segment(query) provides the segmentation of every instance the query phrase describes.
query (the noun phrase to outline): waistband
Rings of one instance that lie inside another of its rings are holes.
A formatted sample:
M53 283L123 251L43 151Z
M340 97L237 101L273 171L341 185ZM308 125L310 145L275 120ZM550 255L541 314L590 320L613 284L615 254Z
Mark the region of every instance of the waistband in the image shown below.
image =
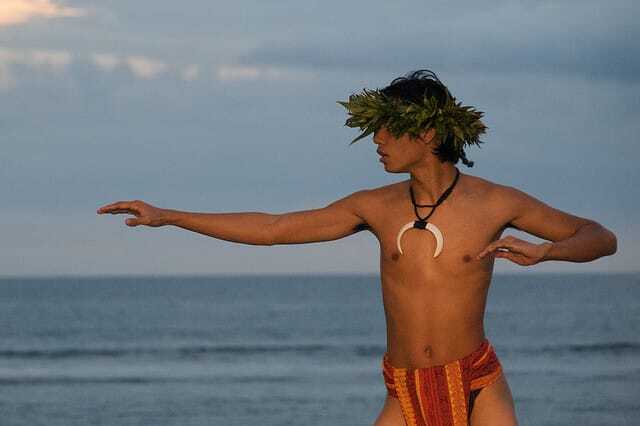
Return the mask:
M388 356L388 352L385 352L383 356L382 363L383 368L391 370L408 371L413 371L419 369L435 369L444 367L459 362L464 365L473 367L481 362L494 351L493 346L486 336L478 347L468 354L458 359L450 361L444 364L433 365L426 367L421 367L409 368L392 366Z

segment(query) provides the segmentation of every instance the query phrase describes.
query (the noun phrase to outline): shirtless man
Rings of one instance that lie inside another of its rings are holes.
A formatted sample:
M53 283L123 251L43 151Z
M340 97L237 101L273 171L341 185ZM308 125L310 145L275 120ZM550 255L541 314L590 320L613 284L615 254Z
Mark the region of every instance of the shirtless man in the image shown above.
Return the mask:
M558 210L515 188L461 172L455 165L458 159L443 162L432 149L442 142L432 127L415 140L406 135L395 137L383 126L374 132L373 141L388 173L409 173L409 179L381 187L359 190L322 208L278 214L260 212L198 213L158 208L139 200L118 202L101 207L97 213L128 213L137 216L124 221L129 227L144 225L154 227L171 225L227 241L256 245L297 244L337 240L364 230L372 232L379 242L382 293L387 327L386 383L389 392L374 426L428 425L427 418L436 418L441 425L505 426L517 424L514 403L507 379L485 334L483 323L486 300L496 256L527 267L550 259L585 263L617 251L616 236L597 222ZM438 207L416 207L421 219L433 211L427 222L435 224L444 238L443 251L434 257L437 246L435 235L422 229L408 229L401 237L401 254L398 239L399 229L416 219L415 205L434 205L454 181L453 189ZM548 241L537 245L502 233L510 226ZM435 406L441 403L447 405L445 409Z

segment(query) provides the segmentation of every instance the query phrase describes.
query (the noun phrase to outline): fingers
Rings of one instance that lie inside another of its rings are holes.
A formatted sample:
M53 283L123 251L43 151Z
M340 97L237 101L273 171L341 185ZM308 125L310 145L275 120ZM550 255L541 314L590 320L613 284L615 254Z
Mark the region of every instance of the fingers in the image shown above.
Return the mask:
M135 215L135 218L129 218L125 220L125 225L132 227L148 224L149 222L148 218L142 217L140 201L135 200L133 201L121 201L100 207L97 211L98 214L103 214L108 213L112 214L127 213Z
M110 204L100 207L97 211L98 214L111 213L115 211L115 210L122 209L122 205L126 202L118 202Z
M106 213L116 214L123 213L133 213L133 210L125 209L113 209L115 210L110 210L106 212L103 213Z
M516 261L514 254L508 251L502 251L498 250L495 254L496 258L505 258L514 262Z
M505 251L497 251L496 254L496 258L504 258L508 260L521 266L529 266L536 263L530 259L520 255L516 253Z
M490 254L494 253L496 257L503 257L505 256L500 256L500 253L509 253L511 252L507 249L502 247L495 247L490 249L488 248L476 256L476 260L479 260L485 257Z
M503 238L495 241L491 243L475 257L478 261L491 252L495 250L504 249L514 249L515 238L511 236L507 236Z
M476 256L476 259L481 259L491 252L496 249L499 244L501 243L500 240L497 241L490 244Z
M100 207L97 211L98 214L110 213L113 214L135 212L137 212L137 208L134 205L135 201L121 201Z

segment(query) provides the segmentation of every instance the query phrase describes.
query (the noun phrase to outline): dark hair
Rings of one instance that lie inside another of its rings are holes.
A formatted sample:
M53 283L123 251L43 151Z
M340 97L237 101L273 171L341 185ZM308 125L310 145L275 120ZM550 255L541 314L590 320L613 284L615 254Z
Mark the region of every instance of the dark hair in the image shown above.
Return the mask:
M400 99L407 102L420 103L425 95L428 97L434 96L439 107L443 107L448 98L453 98L447 87L441 82L434 72L426 69L410 72L402 77L395 78L387 87L380 90L384 95L391 97ZM463 148L459 152L454 149L453 138L453 134L448 134L441 144L436 147L432 152L439 157L441 162L449 161L456 165L460 159L467 167L473 167L474 162L468 160Z

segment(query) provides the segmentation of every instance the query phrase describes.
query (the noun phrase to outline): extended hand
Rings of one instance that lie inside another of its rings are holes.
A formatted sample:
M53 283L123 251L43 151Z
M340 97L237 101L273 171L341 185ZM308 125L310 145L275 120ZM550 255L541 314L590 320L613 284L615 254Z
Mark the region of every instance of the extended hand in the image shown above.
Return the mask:
M135 215L137 218L129 218L125 220L125 224L132 227L140 225L146 225L152 227L158 227L164 225L164 209L158 208L139 200L135 200L131 201L121 201L101 207L97 210L98 214L110 213L113 214L126 213Z
M477 255L476 260L480 260L489 253L495 252L495 258L505 258L513 262L523 266L530 266L540 262L541 259L545 256L552 246L552 242L547 242L540 244L534 244L517 238L512 236L507 236L489 244L484 250Z

